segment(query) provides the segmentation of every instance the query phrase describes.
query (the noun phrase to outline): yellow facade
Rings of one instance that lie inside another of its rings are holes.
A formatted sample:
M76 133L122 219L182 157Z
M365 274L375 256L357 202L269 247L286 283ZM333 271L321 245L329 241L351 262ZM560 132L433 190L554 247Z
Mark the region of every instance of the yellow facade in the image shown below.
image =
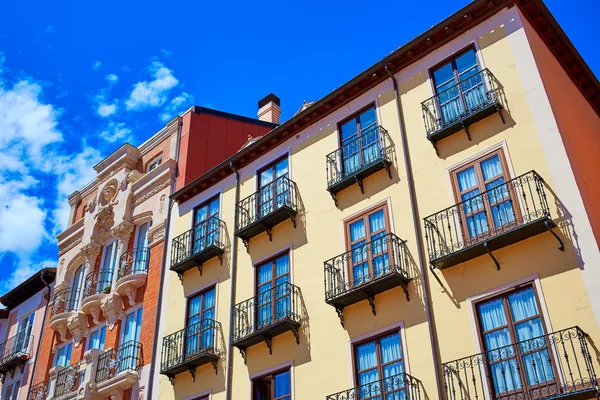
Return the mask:
M422 381L421 398L438 399L430 339L425 309L416 242L396 104L391 80L387 80L320 120L240 170L240 200L257 191L256 170L281 156L289 157L290 179L296 182L301 202L296 229L288 219L273 228L271 242L265 232L251 239L248 252L239 240L237 250L236 304L255 295L255 264L289 247L292 283L301 289L303 311L299 346L290 331L273 338L271 356L264 342L248 348L246 365L238 350L230 346L231 270L236 181L233 174L186 202L174 205L169 235L170 239L192 228L193 207L218 194L220 201L220 218L226 223L228 241L222 266L216 257L204 264L201 276L196 268L185 272L181 283L176 274L167 271L161 330L162 337L185 328L187 297L216 282L217 299L215 319L222 324L222 353L216 375L210 363L197 368L194 381L188 372L177 374L173 385L162 375L158 391L159 399L191 399L208 392L214 400L225 399L227 352L233 352L231 399L252 399L250 378L280 366L291 365L292 399L324 399L328 395L357 386L352 369L352 341L392 327L401 332L406 372ZM511 178L535 169L546 183L551 216L558 225L554 230L565 243L565 252L558 251L559 243L548 231L493 252L502 267L498 270L487 254L442 270L427 270L439 357L442 364L483 351L474 320L474 300L531 281L537 292L548 333L578 325L596 342L600 341L600 334L585 280L598 277L598 248L582 248L577 226L572 226L569 215L585 213L580 200L563 190L562 180L573 179L558 172L569 168L568 158L550 153L543 140L548 140L539 121L552 118L529 46L524 18L515 7L502 11L396 74L414 178L419 222L423 231L423 218L455 204L449 170L492 149L503 149ZM392 233L407 241L409 274L415 279L408 284L409 302L401 288L393 288L375 297L376 316L366 300L345 308L343 327L333 307L325 303L323 262L347 251L343 224L348 218L379 203L388 208ZM462 130L438 143L439 156L426 137L420 103L434 94L428 69L469 45L474 45L480 66L490 70L502 85L505 99L504 124L496 113L469 127L470 141ZM339 147L337 123L371 103L375 103L379 125L384 127L393 141L392 178L382 169L364 180L364 195L356 184L339 193L337 207L326 189L325 156ZM594 356L597 373L600 366Z

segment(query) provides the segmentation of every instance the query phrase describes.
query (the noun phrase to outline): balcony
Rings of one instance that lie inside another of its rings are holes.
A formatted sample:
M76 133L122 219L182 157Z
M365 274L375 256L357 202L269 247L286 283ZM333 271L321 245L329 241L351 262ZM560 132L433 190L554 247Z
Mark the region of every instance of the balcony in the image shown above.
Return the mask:
M50 327L59 333L62 341L67 340L67 321L72 312L77 309L79 301L79 289L72 289L66 288L64 289L60 289L55 292L52 298L50 313Z
M49 381L43 381L45 382L38 383L30 387L29 392L28 390L27 400L46 400L48 397Z
M196 266L202 275L202 264L217 256L222 264L225 247L226 225L223 221L215 217L211 217L188 231L176 237L172 240L171 255L171 265L170 270L176 272L181 280L184 272Z
M392 148L392 142L387 131L382 126L375 126L371 130L362 133L360 137L352 141L343 144L343 146L326 156L326 170L328 187L327 187L337 207L337 193L357 182L364 195L363 179L385 168L391 180Z
M91 315L95 324L99 323L101 308L100 308L102 300L112 291L113 269L102 269L88 274L85 279L81 304L82 311L86 314Z
M195 371L198 366L211 363L217 373L217 364L220 357L220 352L218 344L222 334L220 323L211 319L205 319L199 323L191 326L165 337L163 340L161 358L161 374L166 375L174 385L174 376L185 371L189 371L195 382Z
M82 368L84 361L82 361L65 368L61 368L56 375L56 380L53 398L64 396L72 393L76 393L79 387L85 380L85 369Z
M131 249L121 256L117 273L117 280L115 284L115 291L122 297L127 296L130 305L136 305L135 301L137 289L145 285L147 280L149 256L150 254L148 247Z
M10 338L0 345L0 373L4 378L9 372L12 376L18 367L23 373L24 366L31 356L31 347L33 343L33 336L23 332Z
M470 133L468 129L470 125L498 112L504 124L502 112L503 107L500 84L489 70L485 69L438 93L422 103L422 110L428 139L436 146L437 142L463 129L471 141Z
M579 399L597 398L600 393L594 367L588 335L578 327L573 327L481 353L443 364L444 385L448 399L464 400L476 398L495 400L521 399L526 400Z
M234 306L233 319L232 344L238 348L246 362L246 349L251 346L264 341L269 349L269 353L272 354L272 338L291 330L296 338L296 343L299 344L299 329L301 322L302 299L300 288L286 282L276 286Z
M298 196L296 183L284 176L282 176L271 182L252 195L238 202L236 206L236 216L235 235L242 239L248 251L249 240L254 237L263 232L267 232L270 240L272 240L272 228L287 219L291 219L295 229L296 225L295 217L298 211Z
M374 316L376 313L374 296L396 287L402 287L409 301L407 285L412 279L409 275L407 268L407 258L405 242L390 232L383 236L324 262L325 284L325 302L335 307L343 327L344 324L343 313L344 307L365 300L369 302Z
M427 217L424 219L426 239L430 263L440 270L486 254L490 255L498 270L501 266L492 252L509 245L541 233L548 231L559 241L559 250L564 251L564 246L561 239L552 229L555 225L551 218L543 180L535 171L531 171L460 203Z
M105 397L109 396L115 390L126 390L133 387L137 382L141 373L142 359L142 347L141 343L134 341L129 341L116 348L107 350L98 356L98 363L95 377L97 394Z
M421 381L404 372L400 374L388 377L334 394L326 396L326 400L339 400L362 399L366 400L385 399L395 399L420 400L420 394Z

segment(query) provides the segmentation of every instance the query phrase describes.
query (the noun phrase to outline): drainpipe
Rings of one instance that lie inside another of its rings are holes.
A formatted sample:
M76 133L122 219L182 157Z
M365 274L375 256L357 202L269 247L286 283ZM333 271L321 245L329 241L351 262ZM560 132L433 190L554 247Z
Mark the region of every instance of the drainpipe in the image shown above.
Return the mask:
M31 389L32 383L33 385L33 380L38 363L37 362L37 356L39 355L42 341L42 337L45 327L46 320L47 316L47 312L49 307L50 294L51 288L50 290L50 285L44 278L46 270L45 268L40 271L40 279L49 291L44 295L46 302L46 306L44 312L44 316L42 322L42 327L40 331L40 336L38 339L38 343L36 353L36 361L33 366L33 370L29 379L28 389Z
M392 80L399 124L400 138L401 136L403 155L407 178L414 230L416 235L416 242L420 271L423 283L422 287L430 340L434 365L438 396L439 400L444 398L443 393L439 370L440 365L435 330L433 324L431 309L431 301L429 293L429 284L424 255L421 226L419 222L418 217L414 181L412 173L412 167L405 130L404 121L401 104L398 92L397 82L394 75L389 70L386 62L384 65L385 70Z
M230 310L229 322L230 326L229 333L231 338L232 334L234 313L236 282L237 258L237 246L238 240L234 234L232 246L231 267L231 287ZM227 354L227 364L226 387L226 400L231 400L231 392L233 369L232 365L233 361L233 349L230 344ZM237 205L239 201L239 197L240 177L239 172L234 165L232 161L230 161L230 168L235 172L236 180L234 212L234 221L237 221Z
M163 250L159 288L158 294L156 316L155 323L159 323L155 328L152 350L153 359L150 365L148 389L146 398L152 400L152 393L154 380L155 368L158 358L158 346L163 296L163 288L167 266L166 267L167 259L168 241L169 237L171 214L174 203L170 197L165 224L165 232L163 240ZM180 151L180 143L183 123L181 120L178 133L175 159L176 177L178 176L178 170L177 168ZM176 185L173 182L172 188Z

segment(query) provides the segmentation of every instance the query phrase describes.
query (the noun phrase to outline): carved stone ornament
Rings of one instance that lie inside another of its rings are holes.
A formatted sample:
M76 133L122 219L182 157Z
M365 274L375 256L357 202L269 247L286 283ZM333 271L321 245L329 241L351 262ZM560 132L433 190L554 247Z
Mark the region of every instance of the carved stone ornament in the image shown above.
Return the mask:
M113 179L106 183L101 192L99 201L101 206L105 207L112 203L116 197L118 190L118 183L116 179Z
M124 312L121 297L116 293L112 292L105 297L101 302L101 308L104 315L106 319L106 324L109 330L113 330L116 322L124 317Z
M110 205L99 210L95 217L96 218L95 231L101 241L104 241L110 238L111 234L111 229L114 223L114 213L112 205Z
M135 197L133 205L136 207L145 201L149 199L164 189L171 185L171 178L169 177L163 181L158 183L152 187L141 194L140 194Z
M122 398L121 394L120 393L116 391L112 391L109 397L110 397L110 400L121 400Z
M67 340L67 334L68 328L67 330L67 325L63 322L64 323L57 324L54 329L59 333L60 338L63 342Z
M128 184L133 184L143 176L143 174L137 170L133 170L129 172L125 175L125 176L121 183L121 189L123 190L127 188Z
M67 327L71 333L74 345L77 347L80 345L82 339L88 335L89 331L87 321L87 316L82 312L74 312L67 320Z
M96 196L94 196L86 205L84 209L86 211L90 213L91 213L95 210L96 206Z
M161 215L164 211L166 199L166 195L164 193L160 198L159 208L159 212Z
M63 273L65 263L65 259L63 258L60 262L59 264L58 271L57 271L59 275Z
M95 305L91 305L88 307L88 311L91 316L92 316L93 322L95 324L99 324L100 322L100 317L101 311L99 307Z
M119 242L119 247L123 243L127 243L134 229L133 223L126 221L122 221L119 225L115 226L111 231L112 236L118 238Z
M151 245L163 239L165 234L165 224L163 221L162 223L150 229L148 235L148 241L150 245Z
M94 264L102 248L102 245L94 241L93 241L81 248L81 253L85 260L86 265L86 269L87 269Z
M124 289L125 295L127 296L129 305L132 306L136 304L135 299L137 291L136 288L128 285Z
M137 400L144 400L145 398L145 386L141 386L138 391Z

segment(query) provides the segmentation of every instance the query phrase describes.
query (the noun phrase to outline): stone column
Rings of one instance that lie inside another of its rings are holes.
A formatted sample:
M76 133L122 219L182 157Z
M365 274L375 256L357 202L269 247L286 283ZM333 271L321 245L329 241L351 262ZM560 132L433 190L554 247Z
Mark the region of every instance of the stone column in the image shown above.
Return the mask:
M113 228L111 232L113 237L117 238L116 270L113 277L113 288L119 274L118 272L121 267L121 258L123 254L127 251L128 247L129 240L133 231L134 227L133 223L124 220L119 224Z
M91 241L90 243L81 248L81 252L85 260L84 265L84 277L91 272L93 272L95 266L96 260L102 248L102 245L95 241Z

